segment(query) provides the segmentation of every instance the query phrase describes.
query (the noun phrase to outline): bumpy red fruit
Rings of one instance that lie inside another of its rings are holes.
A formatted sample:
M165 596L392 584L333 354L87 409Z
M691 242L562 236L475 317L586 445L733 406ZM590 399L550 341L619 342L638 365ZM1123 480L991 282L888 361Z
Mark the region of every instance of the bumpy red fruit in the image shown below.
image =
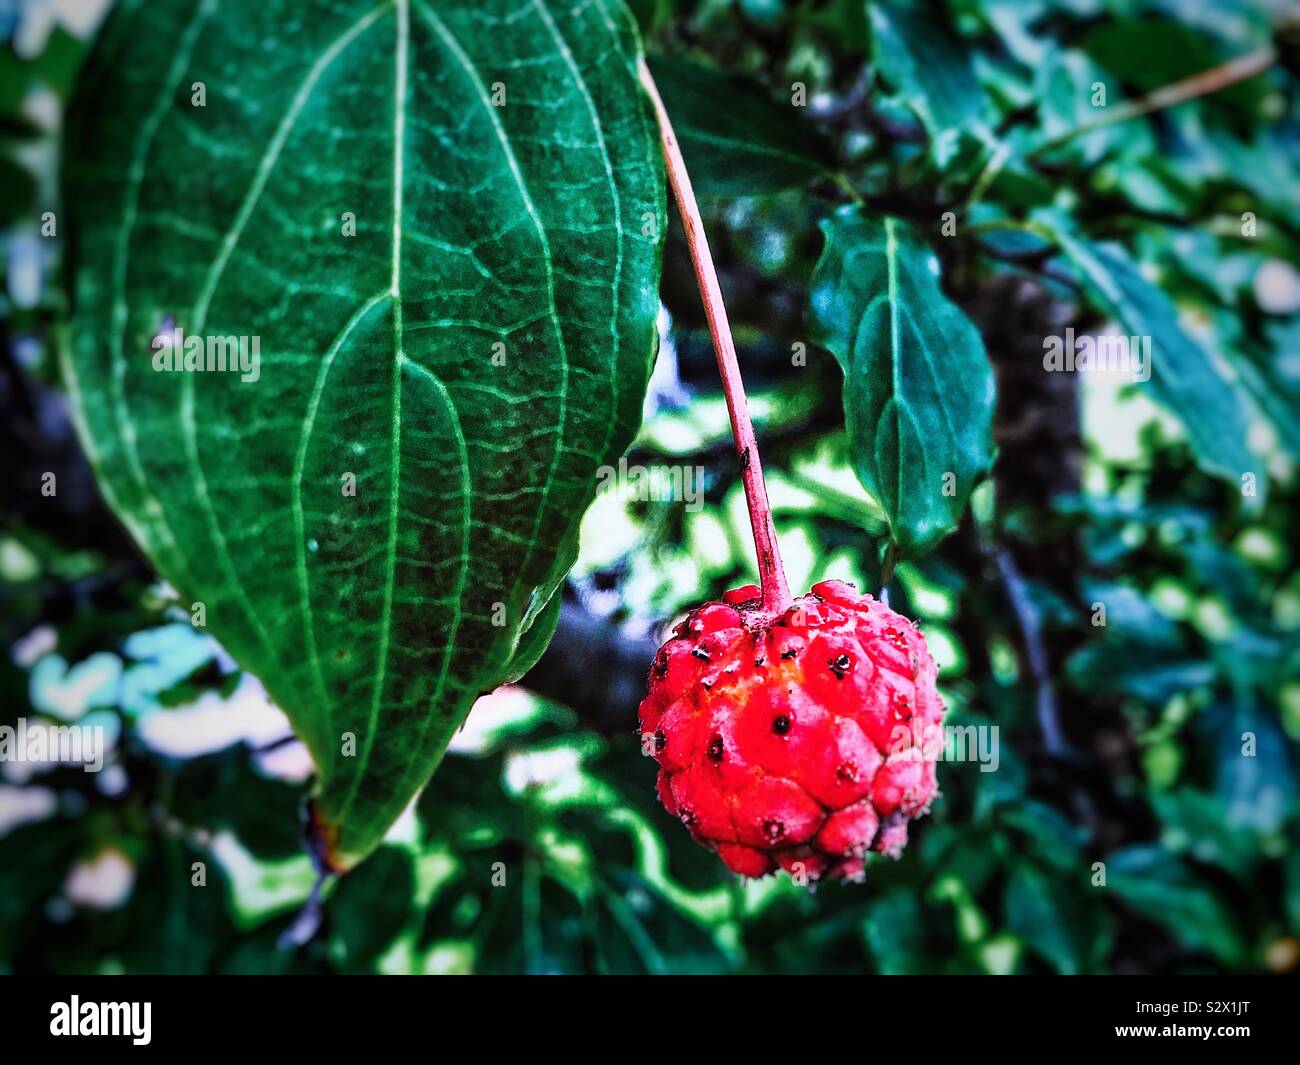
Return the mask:
M741 588L692 611L655 656L639 715L644 749L659 761L658 791L664 806L736 873L759 878L781 867L810 881L822 876L861 880L868 849L897 858L907 841L908 822L927 813L937 791L935 768L944 709L936 689L936 669L919 629L887 606L841 582L825 580L775 619L760 612L756 587Z

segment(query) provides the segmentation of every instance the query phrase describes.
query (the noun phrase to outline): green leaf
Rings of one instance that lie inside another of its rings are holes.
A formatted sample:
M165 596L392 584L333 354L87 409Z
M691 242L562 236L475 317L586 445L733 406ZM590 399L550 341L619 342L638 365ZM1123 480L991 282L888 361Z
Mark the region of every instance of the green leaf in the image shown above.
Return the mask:
M1120 636L1091 641L1073 653L1067 661L1067 675L1074 687L1083 692L1118 692L1155 704L1162 704L1176 694L1212 685L1219 676L1214 664L1188 650L1139 643L1130 637Z
M1268 350L1261 350L1248 345L1236 366L1251 394L1272 423L1284 448L1295 458L1300 459L1300 319L1293 319L1282 323L1272 324L1266 329Z
M1184 645L1184 639L1176 621L1163 612L1142 592L1127 584L1090 579L1084 579L1083 584L1084 603L1103 605L1105 612L1105 626L1111 636L1117 635L1130 643L1163 650L1181 650Z
M226 911L229 887L221 864L211 860L210 854L177 840L159 836L145 852L134 871L133 898L124 915L128 923L122 936L124 943L122 963L126 971L161 974L196 975L209 972L222 935L229 926ZM196 886L193 881L196 863L204 869L204 885Z
M1023 849L1038 859L1045 868L1068 874L1079 866L1082 831L1052 806L1034 799L1025 799L1020 805L1008 805L1000 814L1000 821L1018 830L1024 837Z
M1206 33L1176 18L1136 18L1106 21L1093 28L1082 42L1082 47L1092 58L1140 93L1145 93L1210 70L1240 53L1243 43L1221 44ZM1265 78L1258 76L1226 87L1204 98L1214 105L1229 104L1255 114L1271 88Z
M697 195L706 198L762 195L805 186L834 167L834 152L829 142L804 116L800 108L774 100L762 86L748 79L677 58L653 57L648 62L679 141Z
M597 466L615 461L634 436L653 354L661 248L642 226L666 210L656 128L636 75L639 47L631 17L613 0L577 6L518 0L346 0L193 0L187 3L121 3L101 33L70 116L65 186L75 234L71 323L63 363L81 433L106 498L158 570L190 601L204 603L208 627L286 712L317 761L316 818L333 862L346 869L367 855L432 772L475 699L535 657L554 617L543 612L574 556L579 517L594 496ZM155 337L176 326L189 338L257 337L261 359L254 373L155 371ZM206 87L205 106L193 106L196 83Z
M1103 312L1113 316L1122 330L1131 337L1150 337L1150 388L1152 397L1181 421L1199 467L1239 486L1245 473L1254 473L1259 494L1264 495L1267 475L1264 464L1247 448L1247 436L1251 413L1238 382L1229 378L1198 342L1182 330L1175 305L1161 290L1145 279L1126 251L1116 244L1098 244L1073 236L1063 227L1054 227L1061 251L1077 269L1087 292Z
M902 3L871 2L868 6L872 35L872 59L888 83L917 114L931 138L933 155L939 167L947 164L956 152L962 133L975 133L981 140L992 141L992 134L986 125L987 100L975 71L969 48L932 14Z
M1274 711L1256 708L1243 700L1231 705L1213 706L1201 720L1214 745L1213 774L1216 806L1227 830L1237 842L1251 843L1250 834L1277 834L1284 830L1295 796L1296 784L1286 736Z
M414 904L415 878L414 865L410 851L398 846L383 846L374 853L373 858L353 875L343 878L328 903L327 912L330 927L337 937L348 966L354 970L383 951L410 920Z
M1191 157L1184 162L1184 171L1192 180L1225 182L1243 189L1258 199L1258 206L1266 210L1281 212L1291 218L1300 206L1300 187L1295 160L1294 137L1280 128L1256 127L1248 138L1242 139L1223 127L1207 126L1197 121L1195 115L1174 110L1167 115L1171 121L1179 121L1185 126L1184 137L1192 136Z
M1110 949L1110 931L1103 923L1100 908L1091 905L1083 891L1072 884L1054 881L1030 863L1018 862L1013 869L1006 889L1005 906L1008 927L1033 950L1047 960L1061 974L1072 975L1095 970ZM1074 868L1087 875L1087 866L1076 863Z
M1246 826L1228 824L1224 804L1215 796L1190 788L1181 788L1170 792L1153 794L1151 800L1162 826L1162 843L1178 855L1185 853L1205 864L1217 865L1239 877L1248 876L1259 858L1258 837Z
M1073 160L1095 166L1102 157L1125 150L1137 155L1145 155L1154 149L1154 139L1146 124L1136 123L1103 126L1075 136L1075 131L1085 128L1103 112L1093 104L1094 86L1100 83L1106 86L1106 104L1114 108L1123 102L1122 91L1112 76L1082 53L1074 50L1056 49L1038 65L1033 75L1039 122L1032 135L1038 146L1064 141L1056 151Z
M630 972L717 973L728 969L727 960L715 943L711 933L679 909L651 882L634 871L614 865L599 884L596 933L593 937L603 973Z
M1218 896L1210 885L1181 860L1158 846L1137 845L1112 853L1106 862L1107 886L1131 909L1165 928L1178 940L1191 949L1206 951L1227 965L1240 966L1248 959L1248 949L1238 922L1229 904Z
M921 906L913 896L904 890L892 889L881 895L871 903L868 915L863 921L863 933L868 948L880 972L886 975L914 974L928 971L932 966L928 956L925 931L926 925Z
M941 291L936 257L901 220L867 218L858 208L844 207L821 224L827 240L810 287L810 320L813 340L833 352L845 374L844 403L855 472L887 514L893 539L904 556L922 555L956 527L975 481L991 466L993 454L991 429L995 400L995 381L978 332L962 310Z
M550 598L541 612L521 636L503 679L504 682L511 683L519 679L537 664L553 637L558 624L562 603L562 594L557 590Z

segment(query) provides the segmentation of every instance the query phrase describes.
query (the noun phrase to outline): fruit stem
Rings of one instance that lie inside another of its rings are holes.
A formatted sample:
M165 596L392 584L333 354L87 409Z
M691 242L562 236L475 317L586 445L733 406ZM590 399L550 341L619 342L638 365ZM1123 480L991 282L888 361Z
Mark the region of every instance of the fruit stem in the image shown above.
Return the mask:
M639 62L640 79L650 97L656 112L669 181L680 213L715 350L732 429L755 544L761 587L761 611L775 615L784 612L792 602L779 550L755 436L723 299L693 188L672 126L644 57Z

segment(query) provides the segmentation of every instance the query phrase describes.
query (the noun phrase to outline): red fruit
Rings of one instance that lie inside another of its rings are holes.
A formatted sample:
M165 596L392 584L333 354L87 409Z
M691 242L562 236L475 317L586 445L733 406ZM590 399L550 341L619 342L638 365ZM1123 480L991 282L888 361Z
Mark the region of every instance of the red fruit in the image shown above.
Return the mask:
M645 751L659 761L658 791L665 807L737 874L759 878L781 867L808 881L822 877L861 880L868 849L897 858L906 843L909 820L925 815L937 793L934 730L942 724L944 709L935 687L936 670L919 631L910 621L843 582L820 582L777 617L761 613L757 587L740 588L691 612L655 656L640 714Z

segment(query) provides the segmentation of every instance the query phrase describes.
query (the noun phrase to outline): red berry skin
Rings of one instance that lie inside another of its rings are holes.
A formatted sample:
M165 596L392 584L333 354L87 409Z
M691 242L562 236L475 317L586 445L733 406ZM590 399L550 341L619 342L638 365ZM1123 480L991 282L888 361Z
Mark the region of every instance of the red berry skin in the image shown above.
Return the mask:
M817 836L816 845L826 854L847 857L861 857L870 841L874 839L879 822L878 815L870 800L864 800L837 810L827 817Z
M773 859L763 850L740 845L722 844L716 847L717 854L731 870L739 875L754 878L761 878L774 870Z
M824 878L862 881L868 850L898 858L906 844L910 821L927 813L937 795L935 730L941 727L945 710L936 688L936 669L921 634L911 622L844 582L823 581L776 618L759 613L759 590L748 585L691 611L655 656L640 713L643 750L659 762L658 792L664 807L736 874L757 878L783 868L802 883Z

